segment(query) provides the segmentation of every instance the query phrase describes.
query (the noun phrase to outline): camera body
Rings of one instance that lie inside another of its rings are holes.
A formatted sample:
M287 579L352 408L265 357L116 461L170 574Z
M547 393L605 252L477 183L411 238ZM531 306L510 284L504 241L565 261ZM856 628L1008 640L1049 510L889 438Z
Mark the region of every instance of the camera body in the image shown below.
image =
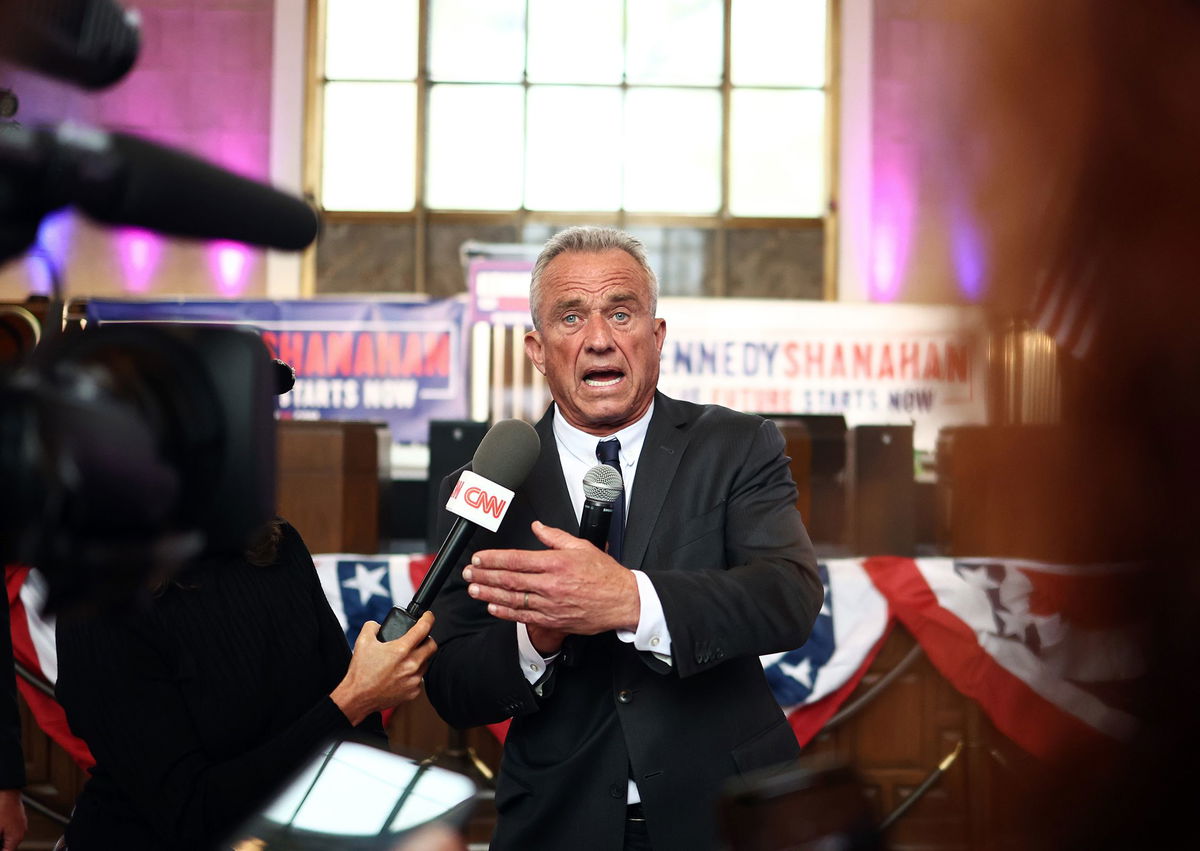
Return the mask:
M101 604L153 587L195 558L242 552L254 531L272 517L274 502L274 396L277 381L268 349L254 331L230 327L168 324L114 324L63 334L38 349L29 363L0 380L0 480L9 484L0 491L0 559L36 565L48 578L50 610Z
M202 325L108 323L64 332L62 280L51 270L53 291L36 350L0 372L0 561L33 565L45 573L49 587L48 611L100 606L155 588L195 559L241 554L275 512L275 395L285 392L279 366L255 331L242 328ZM315 239L320 223L315 209L306 201L151 140L74 124L28 128L8 120L0 137L0 264L28 250L44 217L69 205L101 224L130 225L184 238L232 240L288 250L300 250ZM120 80L134 65L141 42L139 16L115 0L0 0L0 58L86 89L98 90ZM16 96L4 89L11 112L16 110Z

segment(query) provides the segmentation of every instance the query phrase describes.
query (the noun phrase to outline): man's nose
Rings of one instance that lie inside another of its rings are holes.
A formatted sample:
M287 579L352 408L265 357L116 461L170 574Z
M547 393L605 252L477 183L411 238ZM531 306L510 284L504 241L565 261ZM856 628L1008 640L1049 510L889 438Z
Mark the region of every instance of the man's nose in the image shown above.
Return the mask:
M614 346L612 330L603 317L595 317L588 321L585 340L589 349L595 351L606 351Z

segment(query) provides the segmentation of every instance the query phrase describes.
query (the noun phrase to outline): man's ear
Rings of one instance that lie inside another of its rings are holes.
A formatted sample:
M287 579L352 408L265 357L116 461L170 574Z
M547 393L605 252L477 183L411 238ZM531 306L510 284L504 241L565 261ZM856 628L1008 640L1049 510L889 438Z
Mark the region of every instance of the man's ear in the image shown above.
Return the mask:
M527 331L524 337L524 343L527 356L540 373L545 375L544 361L545 361L543 346L540 333L536 330Z

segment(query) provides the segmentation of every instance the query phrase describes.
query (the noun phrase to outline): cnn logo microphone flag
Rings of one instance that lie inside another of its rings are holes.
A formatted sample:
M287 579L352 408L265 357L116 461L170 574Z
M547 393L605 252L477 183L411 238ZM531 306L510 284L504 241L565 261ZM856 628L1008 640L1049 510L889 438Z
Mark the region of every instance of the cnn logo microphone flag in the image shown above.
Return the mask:
M452 513L493 532L497 531L510 504L515 492L488 480L471 471L464 471L456 484L446 505L446 509Z

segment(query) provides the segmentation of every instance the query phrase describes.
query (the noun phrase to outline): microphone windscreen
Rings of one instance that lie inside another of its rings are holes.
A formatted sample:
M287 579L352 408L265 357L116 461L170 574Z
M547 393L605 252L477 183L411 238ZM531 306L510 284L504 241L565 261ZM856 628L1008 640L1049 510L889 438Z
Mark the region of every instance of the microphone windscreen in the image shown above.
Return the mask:
M291 250L303 249L316 238L319 228L319 215L307 201L183 152L130 135L115 132L108 134L119 173L76 202L88 215L104 223L133 225L172 235L204 239L228 239L259 246Z
M605 503L615 502L621 495L624 489L621 474L609 464L597 464L586 472L583 481L583 491L587 499Z
M525 480L537 459L540 449L540 439L532 426L523 420L507 419L496 422L483 437L472 459L472 470L477 474L510 490L516 490Z
M126 75L135 63L141 47L139 14L123 8L113 0L0 0L0 54L34 71L91 89L101 89L118 81Z

